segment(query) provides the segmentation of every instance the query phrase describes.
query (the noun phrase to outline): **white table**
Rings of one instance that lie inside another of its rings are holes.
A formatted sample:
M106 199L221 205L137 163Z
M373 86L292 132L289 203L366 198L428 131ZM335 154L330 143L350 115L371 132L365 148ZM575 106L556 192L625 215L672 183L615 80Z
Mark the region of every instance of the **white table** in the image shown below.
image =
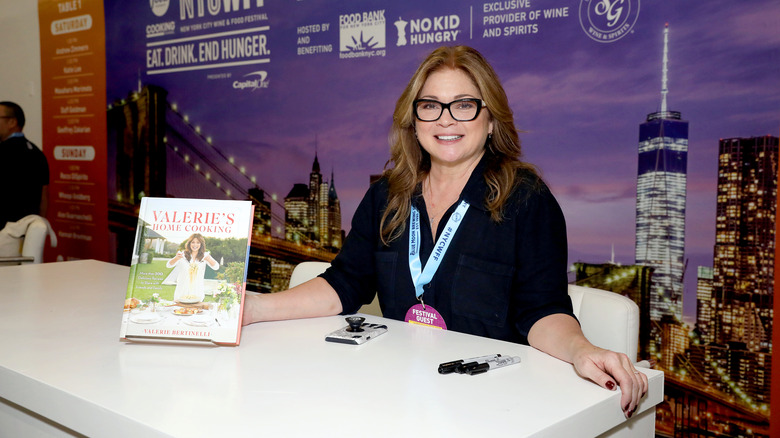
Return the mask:
M620 391L607 391L577 376L572 366L526 346L433 329L370 316L367 321L387 323L389 332L360 346L324 342L324 335L345 325L342 316L258 324L244 328L240 347L219 347L121 342L119 338L128 267L89 260L74 262L0 267L0 435L14 436L83 434L89 436L133 437L172 436L194 437L205 436L423 436L469 437L490 435L513 436L587 437L620 430L634 434L654 421L654 406L663 399L663 373L648 369L650 388L633 419L626 421L619 407ZM522 363L478 375L438 375L437 366L441 362L494 353L522 357Z

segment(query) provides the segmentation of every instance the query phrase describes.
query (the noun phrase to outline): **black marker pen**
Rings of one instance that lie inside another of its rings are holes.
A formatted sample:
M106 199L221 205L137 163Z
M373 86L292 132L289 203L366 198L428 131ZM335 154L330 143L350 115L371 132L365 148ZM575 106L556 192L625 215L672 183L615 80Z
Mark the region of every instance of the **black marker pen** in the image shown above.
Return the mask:
M453 361L440 364L437 371L441 374L448 374L457 371L462 373L464 371L458 371L461 365L467 364L471 366L486 362L488 360L495 359L502 356L499 354L492 354L494 355L489 355L466 359L458 360Z
M514 364L520 363L521 358L517 356L512 357L502 357L472 366L465 370L465 374L474 375L483 373L493 369L502 367Z
M496 355L485 356L477 358L465 359L464 362L456 367L455 372L461 374L466 373L466 370L472 367L489 362L490 361L495 360L501 357L501 354L494 354Z

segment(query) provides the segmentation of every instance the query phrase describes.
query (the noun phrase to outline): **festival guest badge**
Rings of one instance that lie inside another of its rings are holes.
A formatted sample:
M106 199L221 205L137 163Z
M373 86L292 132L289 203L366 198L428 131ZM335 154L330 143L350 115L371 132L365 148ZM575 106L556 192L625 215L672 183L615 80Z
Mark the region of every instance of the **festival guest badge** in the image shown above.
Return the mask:
M447 330L446 324L440 313L430 305L426 305L423 300L424 286L431 281L439 266L469 206L464 199L449 219L444 230L437 241L433 251L429 257L424 269L421 268L420 252L420 215L418 209L413 206L410 217L409 260L411 275L417 298L420 302L409 309L405 317L405 322Z

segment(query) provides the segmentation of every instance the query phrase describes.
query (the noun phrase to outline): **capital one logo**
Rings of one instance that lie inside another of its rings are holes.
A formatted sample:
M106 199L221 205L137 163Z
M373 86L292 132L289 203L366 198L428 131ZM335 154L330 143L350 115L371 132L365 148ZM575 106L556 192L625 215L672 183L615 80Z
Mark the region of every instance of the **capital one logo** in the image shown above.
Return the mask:
M233 82L232 85L233 89L248 90L253 91L259 89L264 89L268 88L269 82L267 79L268 73L265 71L256 71L244 75L245 78L249 77L248 79ZM257 78L250 77L251 76L257 76Z
M580 0L579 15L580 24L584 32L593 40L602 43L609 43L617 41L631 32L637 20L640 7L640 0Z

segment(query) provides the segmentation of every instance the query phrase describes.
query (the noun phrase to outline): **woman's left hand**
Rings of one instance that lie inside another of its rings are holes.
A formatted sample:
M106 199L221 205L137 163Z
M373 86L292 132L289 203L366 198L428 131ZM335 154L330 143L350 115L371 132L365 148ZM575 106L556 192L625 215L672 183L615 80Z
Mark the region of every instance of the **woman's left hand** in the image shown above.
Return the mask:
M599 348L590 343L584 336L578 322L571 316L564 314L552 314L541 319L532 326L528 338L530 345L540 350L573 364L578 374L609 390L616 390L619 385L622 392L620 407L626 418L630 418L648 389L648 377L636 369L629 357L625 354Z
M610 390L614 390L619 386L622 392L621 402L620 406L626 418L630 418L636 410L641 398L648 392L648 379L645 374L637 370L626 354L614 352L590 345L584 348L573 356L573 364L577 373L583 377L587 378L599 385Z

